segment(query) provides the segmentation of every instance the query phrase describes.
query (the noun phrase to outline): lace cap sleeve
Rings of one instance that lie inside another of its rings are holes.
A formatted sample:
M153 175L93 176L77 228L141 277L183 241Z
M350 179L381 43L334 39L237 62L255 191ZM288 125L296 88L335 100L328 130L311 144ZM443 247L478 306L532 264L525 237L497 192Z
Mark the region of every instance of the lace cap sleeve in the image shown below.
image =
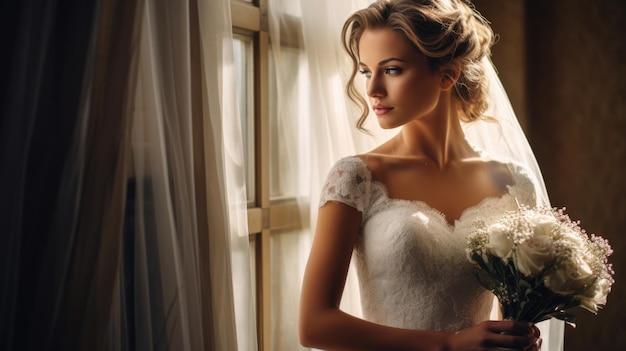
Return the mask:
M331 170L321 191L319 207L321 207L330 201L337 201L352 207L363 213L366 211L369 195L369 190L371 183L371 174L364 163L358 157L347 157L338 161Z
M538 186L532 173L523 165L516 163L511 163L509 167L510 167L516 186L511 189L511 194L516 197L519 203L529 206L536 206L538 203Z

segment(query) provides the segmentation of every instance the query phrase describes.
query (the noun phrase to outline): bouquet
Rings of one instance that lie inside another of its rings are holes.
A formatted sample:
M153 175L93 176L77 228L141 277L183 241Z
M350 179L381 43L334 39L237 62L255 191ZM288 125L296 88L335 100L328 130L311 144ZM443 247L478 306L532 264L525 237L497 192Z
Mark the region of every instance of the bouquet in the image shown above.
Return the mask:
M607 240L595 235L589 235L561 209L519 206L519 210L507 212L498 222L488 226L481 219L474 222L474 229L468 236L467 256L469 260L482 268L478 274L479 282L496 295L501 305L501 310L504 318L536 323L551 318L556 318L572 324L576 318L565 310L579 306L593 313L603 306L614 282L612 266L607 259L613 252Z

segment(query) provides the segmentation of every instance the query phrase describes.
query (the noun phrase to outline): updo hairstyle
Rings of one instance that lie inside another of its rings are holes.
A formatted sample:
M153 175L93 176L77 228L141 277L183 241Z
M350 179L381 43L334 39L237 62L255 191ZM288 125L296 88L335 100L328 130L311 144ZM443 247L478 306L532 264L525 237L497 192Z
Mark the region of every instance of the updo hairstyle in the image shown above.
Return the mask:
M367 8L357 11L346 20L342 32L342 44L352 60L353 67L347 86L348 97L362 107L362 114L356 124L359 129L364 130L363 125L369 113L369 108L365 99L358 92L355 86L355 78L359 68L359 41L365 29L389 28L404 35L415 47L420 52L427 57L430 68L434 71L456 61L462 69L453 89L453 100L459 103L462 121L470 122L482 117L487 108L487 82L481 60L484 56L490 56L494 38L493 32L487 21L476 11L471 3L461 0L378 0Z

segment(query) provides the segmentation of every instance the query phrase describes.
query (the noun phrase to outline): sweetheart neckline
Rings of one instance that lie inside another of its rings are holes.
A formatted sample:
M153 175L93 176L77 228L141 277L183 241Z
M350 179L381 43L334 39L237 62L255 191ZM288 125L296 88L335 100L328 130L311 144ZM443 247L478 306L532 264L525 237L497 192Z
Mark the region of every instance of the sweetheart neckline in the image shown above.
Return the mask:
M460 215L451 223L447 216L441 211L422 200L418 200L395 198L390 197L387 186L383 182L373 179L372 173L365 162L359 156L352 156L362 164L369 175L372 184L379 185L387 202L401 202L414 204L436 214L438 218L442 220L452 232L456 229L457 223L462 222L467 213L483 207L487 203L496 201L498 202L510 197L514 197L511 193L511 189L519 185L516 181L511 185L506 185L506 192L501 196L487 196L475 204L467 207L461 211ZM515 174L510 163L505 163L511 174Z
M489 203L503 201L508 198L513 196L509 190L501 196L489 196L484 198L476 204L469 206L462 210L458 218L454 218L454 222L450 222L449 218L441 211L422 200L413 200L389 197L385 184L379 181L372 180L372 184L376 185L382 190L385 200L390 203L406 203L411 204L436 215L437 218L439 219L453 232L456 228L458 223L463 222L468 213L472 212L484 207ZM515 187L515 185L508 185L507 188Z

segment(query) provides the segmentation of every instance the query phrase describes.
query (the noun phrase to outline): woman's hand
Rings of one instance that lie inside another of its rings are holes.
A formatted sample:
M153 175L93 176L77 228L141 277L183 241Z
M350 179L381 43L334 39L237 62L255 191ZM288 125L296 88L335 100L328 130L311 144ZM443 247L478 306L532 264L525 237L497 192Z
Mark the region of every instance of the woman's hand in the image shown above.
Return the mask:
M540 331L535 325L522 322L518 322L510 320L502 321L487 321L453 334L449 337L447 350L452 351L505 350L539 351L541 346Z

